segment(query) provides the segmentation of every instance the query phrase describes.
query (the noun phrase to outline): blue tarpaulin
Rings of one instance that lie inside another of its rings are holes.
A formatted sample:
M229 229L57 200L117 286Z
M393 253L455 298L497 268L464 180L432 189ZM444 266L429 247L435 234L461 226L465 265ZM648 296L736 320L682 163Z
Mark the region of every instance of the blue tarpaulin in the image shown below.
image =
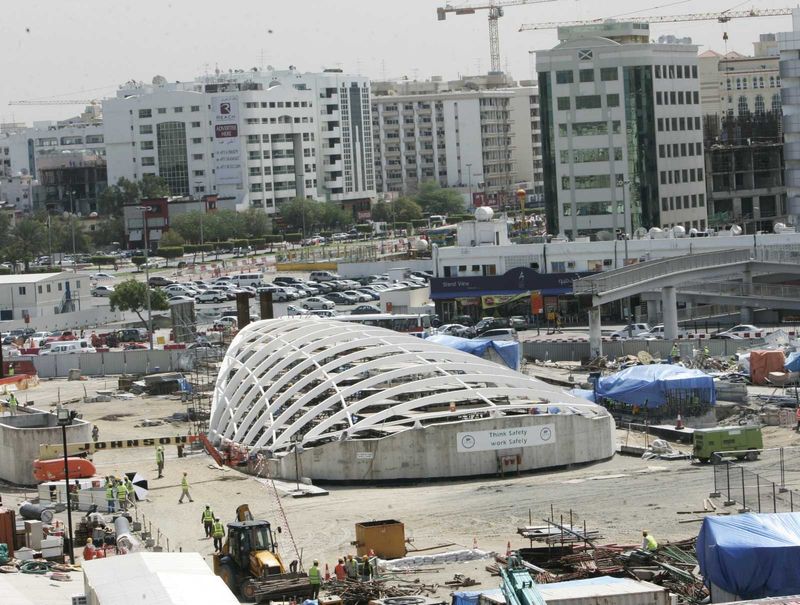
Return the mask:
M497 597L501 595L502 591L498 588L496 589L492 589L480 591L456 591L452 593L452 605L478 605L481 595L489 595Z
M795 351L789 354L784 363L784 367L787 371L794 372L800 372L800 352Z
M665 404L669 393L676 391L696 391L701 400L713 404L717 401L712 377L699 370L685 368L677 365L663 364L649 364L629 367L612 375L600 378L597 385L597 396L642 407L655 408Z
M427 340L453 348L484 358L486 354L487 350L491 349L496 352L508 367L515 370L519 370L520 352L520 346L518 342L512 341L469 339L446 335L438 334L430 336Z
M758 514L747 513L728 517L706 517L700 530L696 547L700 570L707 584L712 584L742 599L749 599L800 594L800 513Z

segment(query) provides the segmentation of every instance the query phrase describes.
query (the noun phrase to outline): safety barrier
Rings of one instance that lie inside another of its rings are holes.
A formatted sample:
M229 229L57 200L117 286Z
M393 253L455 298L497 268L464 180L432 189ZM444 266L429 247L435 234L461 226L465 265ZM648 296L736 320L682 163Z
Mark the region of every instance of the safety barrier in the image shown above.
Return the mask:
M723 497L725 506L739 505L741 512L794 512L795 502L800 509L800 492L786 487L787 475L790 481L800 470L796 462L796 452L788 452L793 455L787 458L787 450L794 450L798 448L771 448L757 450L760 460L741 464L725 458L729 456L743 456L745 452L721 452L712 456L713 470L713 490L710 497ZM768 478L767 473L774 473L774 478Z

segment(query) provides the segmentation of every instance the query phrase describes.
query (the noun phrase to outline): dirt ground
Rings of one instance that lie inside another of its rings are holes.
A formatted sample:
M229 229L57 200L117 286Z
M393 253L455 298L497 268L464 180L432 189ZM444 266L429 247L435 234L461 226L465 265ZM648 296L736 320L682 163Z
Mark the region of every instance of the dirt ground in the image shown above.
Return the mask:
M139 502L134 515L152 524L154 533L160 532L162 546L199 552L211 563L212 541L205 538L200 518L204 505L209 503L224 523L233 520L236 506L246 501L257 518L264 518L283 528L278 545L286 560L296 559L295 543L306 567L315 557L332 570L337 557L353 551L355 522L393 518L404 523L411 549L433 549L425 553L473 547L505 553L509 541L513 549L529 545L516 534L518 526L540 523L553 509L556 519L568 520L571 510L575 522L600 531L605 543L638 544L643 527L649 529L659 541L685 539L697 534L702 515L677 514L683 511L700 511L713 486L712 467L691 464L687 461L649 461L619 455L607 461L576 468L504 478L488 478L455 482L418 483L392 487L328 486L329 496L296 499L284 494L278 495L260 482L234 470L217 468L210 457L198 451L178 460L175 447L167 447L164 479L156 479L154 452L150 447L97 453L93 459L100 475L137 471L149 479L150 491L147 501ZM144 419L164 419L186 408L177 397L138 397L133 400L74 404L85 420L98 424L101 439L175 435L188 432L188 424L175 421L148 428L139 426ZM60 398L64 401L116 385L115 378L76 382L48 381L26 395L44 410ZM436 572L406 576L428 583L450 580L454 573L464 573L480 581L483 588L499 585L484 569L488 561L444 565ZM800 438L787 428L767 427L764 439L769 445L798 445ZM0 484L4 504L13 506L33 492ZM194 503L178 504L181 472L187 471ZM643 436L619 430L618 441L638 444ZM438 593L446 597L451 590L445 586Z

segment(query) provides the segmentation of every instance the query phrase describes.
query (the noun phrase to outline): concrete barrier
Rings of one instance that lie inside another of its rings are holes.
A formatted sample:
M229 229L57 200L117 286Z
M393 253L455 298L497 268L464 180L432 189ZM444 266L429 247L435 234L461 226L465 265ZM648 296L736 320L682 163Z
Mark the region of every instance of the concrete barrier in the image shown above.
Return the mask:
M156 367L161 372L184 370L183 366L179 361L182 350L165 350L157 349L152 351L144 350L119 351L61 355L53 355L22 357L17 359L25 359L32 362L40 378L67 377L70 369L80 369L82 375L89 376L117 375L130 373L135 374L156 371Z

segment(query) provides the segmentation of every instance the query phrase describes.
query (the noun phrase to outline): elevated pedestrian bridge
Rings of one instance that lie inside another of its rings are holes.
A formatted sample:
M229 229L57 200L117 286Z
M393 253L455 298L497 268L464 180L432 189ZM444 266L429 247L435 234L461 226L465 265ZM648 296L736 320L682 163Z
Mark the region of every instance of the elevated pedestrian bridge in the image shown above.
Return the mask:
M800 275L800 246L763 246L745 250L735 249L688 255L675 258L644 262L582 278L573 282L573 292L578 295L592 295L593 308L590 312L590 348L592 356L601 354L600 305L655 290L661 291L665 339L676 339L678 334L676 286L690 293L711 296L717 304L727 299L733 304L741 304L743 309L766 305L779 308L786 303L790 309L797 308L795 302L789 302L793 296L796 302L799 290L788 286L774 286L770 284L753 284L753 275ZM718 283L726 280L737 280L741 283ZM704 285L698 293L698 282Z

